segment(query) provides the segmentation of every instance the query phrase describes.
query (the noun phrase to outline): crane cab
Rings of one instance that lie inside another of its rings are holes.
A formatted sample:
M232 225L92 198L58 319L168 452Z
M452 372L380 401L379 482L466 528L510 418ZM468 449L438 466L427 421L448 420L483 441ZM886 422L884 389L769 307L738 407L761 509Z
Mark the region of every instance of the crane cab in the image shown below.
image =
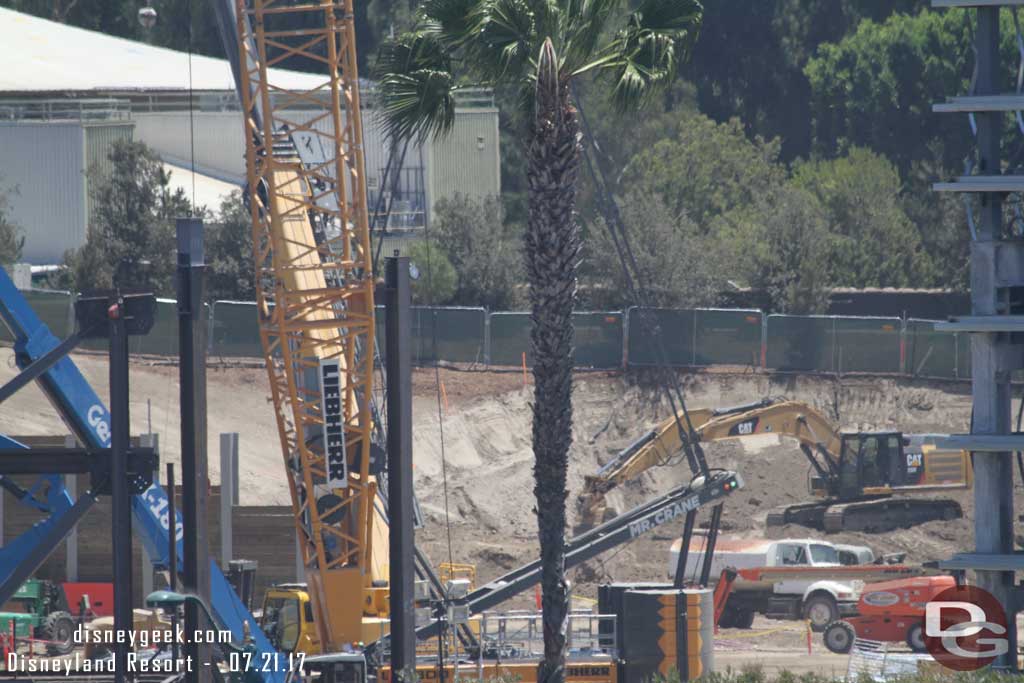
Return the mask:
M320 655L322 647L314 620L312 603L306 585L301 583L287 583L268 588L264 597L262 613L259 619L259 625L277 651L287 653L300 652L310 655Z

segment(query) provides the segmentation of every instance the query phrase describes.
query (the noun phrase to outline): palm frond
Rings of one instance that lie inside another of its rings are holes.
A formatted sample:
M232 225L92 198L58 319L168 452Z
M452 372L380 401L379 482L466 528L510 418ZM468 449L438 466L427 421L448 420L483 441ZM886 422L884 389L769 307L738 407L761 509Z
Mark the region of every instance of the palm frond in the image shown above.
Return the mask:
M475 17L479 37L467 46L466 63L469 68L480 73L487 80L494 82L518 78L527 67L535 51L535 44L538 39L536 28L534 8L529 0L486 0Z
M404 35L383 45L377 67L381 100L380 115L387 136L393 140L418 139L444 134L450 131L454 122L456 84L452 69L451 55L436 31L422 30Z
M479 12L480 0L423 0L420 6L421 23L438 33L438 37L448 46L452 49L456 49L472 39L477 26L474 18Z
M621 0L568 0L562 30L564 41L562 46L563 58L569 70L574 71L593 59L598 43L606 28L607 21L619 4Z
M612 100L620 110L627 110L636 107L658 90L670 84L675 77L679 64L685 59L697 37L702 15L702 8L698 0L644 0L638 9L631 14L626 25L606 51L615 58L602 62L601 67L611 69L615 83L612 92Z

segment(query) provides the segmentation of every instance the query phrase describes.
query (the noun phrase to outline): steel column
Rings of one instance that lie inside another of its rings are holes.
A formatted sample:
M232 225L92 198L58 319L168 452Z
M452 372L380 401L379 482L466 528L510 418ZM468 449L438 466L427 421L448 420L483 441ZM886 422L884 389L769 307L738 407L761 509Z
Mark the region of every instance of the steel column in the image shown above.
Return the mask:
M399 683L412 683L416 680L415 669L414 543L412 430L411 341L409 258L395 256L385 260L387 405L388 499L390 569L391 666Z
M169 527L168 560L168 588L172 591L176 591L178 586L176 527L173 522L177 519L176 510L176 497L174 467L173 463L166 463L166 482L165 487L168 505L167 512L170 525L175 527L172 531ZM175 662L179 659L180 640L176 637L172 641L172 657ZM171 616L172 631L176 633L178 629L178 621L177 610L174 610Z
M237 470L239 433L221 433L220 438L220 481L221 565L224 571L228 570L229 564L233 557L233 533L232 522L233 506L238 504L237 496L238 476Z
M111 427L111 472L114 629L115 633L128 633L133 629L132 586L132 521L131 498L127 476L130 441L129 384L129 337L125 322L126 312L121 295L117 293L117 301L107 310L110 321L109 350L109 372ZM127 641L114 643L115 682L120 683L129 680L128 659L130 645Z
M1011 453L980 453L974 453L975 529L976 551L980 553L1007 554L1013 551L1013 488L1014 476ZM1007 335L988 333L971 335L973 409L972 434L1008 434L1011 430L1011 404L1009 346ZM1001 76L999 53L1000 38L999 7L978 7L977 12L976 49L977 61L976 95L998 94ZM978 112L976 116L980 175L1001 174L1000 141L1004 113L998 112ZM972 314L977 315L995 315L1009 313L1000 309L992 271L993 264L980 258L978 250L972 248L971 269ZM981 197L981 207L977 238L978 243L1002 238L1002 197L995 193L983 193ZM1011 607L1014 573L978 570L976 576L978 586L991 592L1006 608ZM1012 609L1008 609L1009 653L995 660L994 667L1017 670L1016 622Z
M207 528L208 492L208 472L206 434L206 323L203 313L205 271L203 247L203 221L198 218L181 218L177 220L178 264L177 270L180 371L181 452L182 470L182 507L184 531L183 583L186 590L199 596L208 605L211 601L211 593ZM193 642L192 635L197 631L215 627L207 622L198 606L190 601L184 606L185 654L190 667L185 679L191 683L207 683L213 679L209 665L212 654L209 644Z

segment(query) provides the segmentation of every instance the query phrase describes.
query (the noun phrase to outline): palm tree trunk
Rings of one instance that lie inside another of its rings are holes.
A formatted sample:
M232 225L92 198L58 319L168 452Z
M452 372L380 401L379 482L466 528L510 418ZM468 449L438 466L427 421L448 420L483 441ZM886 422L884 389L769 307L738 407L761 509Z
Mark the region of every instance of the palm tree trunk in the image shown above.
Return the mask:
M566 638L569 598L565 572L564 542L566 519L568 451L572 441L572 406L573 330L571 317L576 291L576 270L580 249L579 230L574 217L576 182L580 158L579 128L569 95L568 82L561 79L550 39L543 46L539 60L535 112L528 139L529 217L525 240L526 259L532 315L531 342L534 381L533 434L535 494L542 569L542 602L544 655L538 674L538 683L562 683L565 679Z

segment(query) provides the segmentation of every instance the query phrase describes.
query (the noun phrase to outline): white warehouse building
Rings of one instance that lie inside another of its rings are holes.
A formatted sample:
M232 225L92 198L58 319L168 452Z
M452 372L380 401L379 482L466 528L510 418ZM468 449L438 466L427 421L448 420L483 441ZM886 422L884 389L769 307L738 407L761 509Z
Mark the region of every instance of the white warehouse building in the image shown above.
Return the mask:
M0 7L0 45L5 45L5 68L0 71L0 190L7 193L10 215L26 236L23 260L38 265L60 263L66 250L82 246L88 230L90 182L105 172L107 151L112 140L131 139L143 141L159 154L171 172L172 183L191 192L193 147L197 203L216 211L220 197L245 183L245 144L241 117L228 61L194 55L192 61L191 122L187 54L73 27ZM500 157L497 110L489 93L480 90L460 100L452 133L447 137L408 146L386 234L388 252L421 235L436 201L459 193L479 198L500 193ZM363 125L369 207L374 208L389 154L388 144L373 110L374 88L363 81ZM274 82L302 85L311 81L304 73L278 71Z

